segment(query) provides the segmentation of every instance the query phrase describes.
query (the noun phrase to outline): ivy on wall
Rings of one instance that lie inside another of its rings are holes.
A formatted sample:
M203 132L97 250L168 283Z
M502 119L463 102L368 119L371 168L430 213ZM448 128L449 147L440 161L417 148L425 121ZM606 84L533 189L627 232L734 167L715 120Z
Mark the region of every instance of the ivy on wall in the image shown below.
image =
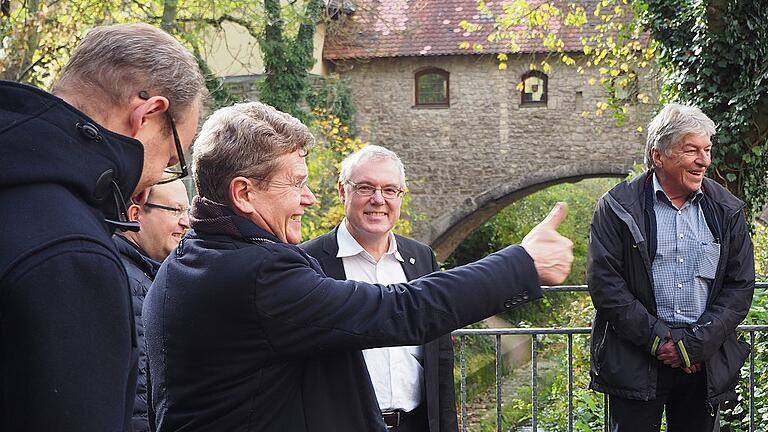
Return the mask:
M692 104L701 108L718 126L718 133L713 139L711 176L747 202L750 214L756 215L768 199L768 3L762 0L712 0L708 1L646 0L641 17L649 26L654 40L658 42L657 59L665 80L667 98Z
M266 77L259 85L259 99L263 102L303 120L307 120L307 113L300 109L300 104L309 90L309 82L307 78L307 72L314 64L313 51L314 34L316 23L322 9L322 0L309 0L306 4L304 17L295 36L291 37L285 34L283 20L281 16L281 6L279 0L264 0L264 6L266 17L265 29L259 41L263 56Z

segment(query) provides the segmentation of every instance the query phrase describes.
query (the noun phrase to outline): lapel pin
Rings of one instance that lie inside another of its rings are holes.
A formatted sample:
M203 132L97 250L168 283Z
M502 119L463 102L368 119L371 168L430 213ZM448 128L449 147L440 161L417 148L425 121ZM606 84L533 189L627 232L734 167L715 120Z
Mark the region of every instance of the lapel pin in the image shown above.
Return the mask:
M411 265L415 264L415 258L411 257L409 260L410 264L413 264Z

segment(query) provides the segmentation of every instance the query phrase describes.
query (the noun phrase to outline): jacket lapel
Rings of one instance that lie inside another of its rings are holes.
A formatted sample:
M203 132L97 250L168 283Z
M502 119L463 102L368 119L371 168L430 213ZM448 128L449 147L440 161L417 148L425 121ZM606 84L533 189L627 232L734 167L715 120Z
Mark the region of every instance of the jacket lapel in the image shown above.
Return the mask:
M400 236L396 236L397 246L398 251L403 259L401 265L404 271L407 281L411 281L431 272L431 268L424 267L430 265L430 263L422 262L416 258L415 251L411 250L406 243Z
M337 234L338 226L324 238L322 246L324 254L318 258L327 276L340 280L345 280L346 276L343 265L342 259L337 258L338 250Z

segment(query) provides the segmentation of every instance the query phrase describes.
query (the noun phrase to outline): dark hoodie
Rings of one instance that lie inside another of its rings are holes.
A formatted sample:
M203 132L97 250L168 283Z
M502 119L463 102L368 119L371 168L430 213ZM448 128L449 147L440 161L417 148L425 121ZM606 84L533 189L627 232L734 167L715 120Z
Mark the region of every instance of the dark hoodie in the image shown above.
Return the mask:
M0 263L0 431L129 431L135 390L137 347L127 276L110 236L114 228L105 219L116 219L120 201L134 190L142 170L143 146L136 140L107 131L87 116L58 98L34 88L11 82L0 82Z

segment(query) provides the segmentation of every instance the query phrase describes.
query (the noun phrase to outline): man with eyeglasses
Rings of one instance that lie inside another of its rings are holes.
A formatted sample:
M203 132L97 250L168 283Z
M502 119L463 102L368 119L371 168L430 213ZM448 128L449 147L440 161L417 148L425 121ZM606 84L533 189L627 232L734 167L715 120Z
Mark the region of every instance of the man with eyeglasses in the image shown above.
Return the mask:
M126 203L134 194L160 182L167 182L186 174L182 152L189 147L196 132L200 107L208 91L194 56L170 35L145 23L95 27L80 41L50 93L15 82L0 82L0 241L0 392L0 431L130 431L136 388L138 348L127 275L111 237L115 230L138 230L138 224L128 219Z
M405 187L404 165L394 152L376 145L370 145L350 155L342 162L338 185L339 196L344 205L345 218L333 231L302 244L302 248L318 260L327 276L342 280L349 279L385 284L406 282L439 270L434 254L429 246L391 232L399 219ZM362 351L384 422L391 430L399 432L444 432L457 430L453 373L454 354L450 335L444 335L424 345L375 348Z
M150 188L144 204L134 203L127 208L128 218L139 223L140 227L139 231L121 231L115 234L113 238L127 272L133 301L133 312L135 317L139 350L139 360L136 398L133 410L133 432L149 432L147 396L147 366L142 315L142 308L145 296L162 262L178 244L189 226L189 201L185 186L179 179L166 184L159 184Z

